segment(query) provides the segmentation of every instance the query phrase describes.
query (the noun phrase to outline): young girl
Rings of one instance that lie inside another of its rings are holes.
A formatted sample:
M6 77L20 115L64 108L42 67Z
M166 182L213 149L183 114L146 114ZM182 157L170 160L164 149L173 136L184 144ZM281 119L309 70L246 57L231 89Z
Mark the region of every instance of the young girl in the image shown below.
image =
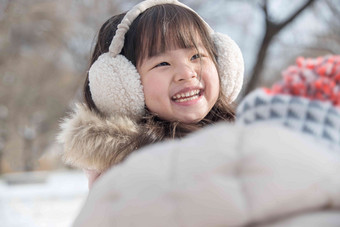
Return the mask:
M74 166L85 169L88 174L90 188L99 175L104 172L110 167L122 161L132 152L144 146L168 139L181 138L205 126L221 121L234 121L235 116L232 104L241 89L243 77L243 60L239 48L228 36L216 33L190 8L175 0L163 0L159 1L147 0L137 5L129 12L114 16L104 23L99 32L97 42L92 56L90 69L85 81L84 90L85 103L76 105L74 113L62 123L59 140L64 146L63 158L65 162Z
M269 89L259 88L244 98L237 109L237 119L235 124L222 123L196 132L179 141L175 140L150 146L132 154L121 164L105 173L93 188L73 225L74 227L109 226L129 227L133 226L164 227L182 226L189 227L215 227L219 226L260 227L321 227L340 227L340 60L340 56L327 56L314 59L299 58L296 65L289 67L283 74L284 79Z

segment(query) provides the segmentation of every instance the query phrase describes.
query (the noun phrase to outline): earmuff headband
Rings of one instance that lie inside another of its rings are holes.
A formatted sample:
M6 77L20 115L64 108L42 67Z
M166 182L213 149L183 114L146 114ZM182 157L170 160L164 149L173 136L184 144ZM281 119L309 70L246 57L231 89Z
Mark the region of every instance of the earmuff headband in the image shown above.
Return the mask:
M149 8L150 8L157 5L168 4L172 4L180 6L188 9L193 12L203 21L211 35L214 32L212 28L192 9L184 4L176 0L150 0L148 1L144 1L136 5L129 11L126 14L119 25L117 26L117 30L115 35L113 38L109 48L109 51L112 57L114 57L118 55L121 51L122 50L124 45L125 35L129 29L133 21L142 13Z
M176 0L147 0L138 4L129 11L126 14L117 28L115 36L113 37L109 48L109 52L101 54L89 70L89 85L92 98L98 109L106 116L117 114L127 115L135 118L139 118L144 114L145 108L145 102L143 88L141 83L140 76L135 66L124 56L120 54L124 44L125 36L133 21L142 13L149 8L157 5L168 4L174 4L188 9L197 15L205 25L213 41L217 51L217 60L222 92L227 98L229 102L234 101L241 90L243 79L244 66L242 54L236 43L226 35L214 32L212 28L192 9Z

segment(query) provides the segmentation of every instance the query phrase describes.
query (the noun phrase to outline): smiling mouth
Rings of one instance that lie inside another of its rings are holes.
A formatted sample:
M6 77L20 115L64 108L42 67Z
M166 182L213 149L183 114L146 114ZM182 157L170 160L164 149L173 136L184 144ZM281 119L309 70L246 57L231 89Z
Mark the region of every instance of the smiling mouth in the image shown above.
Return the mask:
M179 93L173 96L172 99L175 102L180 103L189 101L197 99L202 95L202 90L198 89L197 89L186 92L180 93Z

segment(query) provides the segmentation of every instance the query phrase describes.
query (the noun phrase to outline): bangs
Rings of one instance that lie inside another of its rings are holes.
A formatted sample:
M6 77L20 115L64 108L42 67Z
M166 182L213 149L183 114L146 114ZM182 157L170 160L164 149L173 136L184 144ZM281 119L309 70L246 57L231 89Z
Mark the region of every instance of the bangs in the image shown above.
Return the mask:
M208 52L208 53L215 63L215 51L208 31L201 19L192 11L177 5L169 4L165 4L152 7L148 9L143 13L133 22L130 30L135 30L134 39L134 52L135 58L133 63L136 65L142 63L143 59L152 57L165 52L166 51L181 48L194 48L198 50L198 46L203 46Z

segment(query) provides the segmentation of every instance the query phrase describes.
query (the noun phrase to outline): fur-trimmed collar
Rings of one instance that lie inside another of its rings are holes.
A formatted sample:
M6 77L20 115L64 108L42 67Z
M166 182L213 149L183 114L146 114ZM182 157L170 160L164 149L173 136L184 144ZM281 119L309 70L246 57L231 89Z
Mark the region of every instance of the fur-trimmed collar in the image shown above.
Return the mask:
M63 161L67 164L80 168L92 169L100 171L103 171L107 169L111 166L120 162L130 153L135 150L134 141L139 134L140 128L134 120L125 116L121 116L103 117L92 111L85 104L76 104L75 108L68 118L63 119L61 126L61 132L59 133L57 138L58 142L64 145L64 151L62 155Z

